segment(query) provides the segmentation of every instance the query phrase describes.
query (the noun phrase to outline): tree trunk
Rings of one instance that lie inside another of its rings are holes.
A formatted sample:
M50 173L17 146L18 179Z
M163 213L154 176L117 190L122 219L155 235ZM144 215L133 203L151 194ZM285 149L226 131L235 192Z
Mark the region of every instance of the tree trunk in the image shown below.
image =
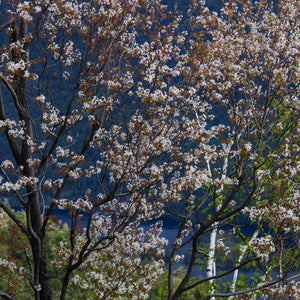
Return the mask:
M60 300L65 300L67 292L68 285L70 280L71 271L69 267L66 272L64 277L63 284L61 291Z
M208 255L207 270L207 279L216 275L215 257L216 241L217 233L218 223L213 224L215 225L214 229L211 231L210 240L209 251ZM212 286L211 289L212 289L211 292L214 293L214 289L213 284L214 286L214 280L211 280L210 282ZM213 300L216 298L214 297L209 298L212 300Z
M48 270L45 252L43 246L39 247L38 243L34 242L31 242L32 251L34 263L34 276L35 274L34 282L34 286L35 300L52 300L52 289L49 276L48 274Z
M237 269L234 271L232 283L230 289L231 292L235 292L236 288L236 284L238 279L239 271L239 269ZM248 250L248 246L243 246L245 247L241 248L241 251L237 261L236 265L239 265L242 261L247 250ZM250 242L256 239L260 231L256 230L251 238L249 242ZM234 298L234 296L231 296L227 299L229 300L233 300Z
M29 240L31 245L34 267L33 265L32 283L36 300L48 300L52 299L52 291L48 271L45 251L44 248L44 232L42 232L42 218L38 192L38 187L36 183L29 182L27 185L27 191L28 199L26 207L27 225L30 236ZM21 162L23 169L23 174L32 180L35 178L35 171L30 164L33 158L32 142L34 138L32 126L32 120L30 114L25 92L26 86L26 78L21 76L18 80L15 103L16 107L18 111L20 120L24 122L24 126L25 134L22 142L21 151Z
M52 299L52 290L49 276L45 251L44 246L44 235L42 232L42 221L40 209L39 199L37 191L37 187L34 183L33 187L27 189L29 195L28 198L28 206L26 211L27 217L27 225L29 230L31 234L30 242L32 251L34 267L33 265L33 275L32 282L34 290L36 300L48 300Z

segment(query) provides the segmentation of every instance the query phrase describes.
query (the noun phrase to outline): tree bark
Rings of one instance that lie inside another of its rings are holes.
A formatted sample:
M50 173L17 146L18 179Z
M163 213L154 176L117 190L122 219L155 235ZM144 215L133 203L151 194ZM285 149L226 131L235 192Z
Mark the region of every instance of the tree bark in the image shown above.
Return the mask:
M29 237L34 264L31 282L34 292L36 300L52 300L52 290L49 277L44 246L44 234L42 228L42 219L38 191L38 185L34 182L30 182L26 185L27 195L26 214ZM14 100L15 106L18 112L20 121L24 123L24 134L21 146L21 159L22 173L31 180L34 180L35 176L35 171L30 164L33 158L33 153L32 142L34 138L32 126L33 121L30 115L26 94L26 89L27 79L21 74L20 76L16 75L15 80L16 84L15 88L10 90L10 92ZM17 42L17 37L19 34L22 39L28 37L27 30L27 26L21 18L18 30L16 24L12 24L13 33L11 37L11 42ZM23 59L27 61L29 54L29 44L25 43L23 47ZM13 59L17 61L20 57L12 53Z
M216 265L215 258L216 240L217 235L218 221L217 223L216 221L215 226L211 232L210 237L210 242L208 255L207 270L207 276L208 278L212 277L216 275L216 268L215 263ZM214 289L213 284L214 286L214 280L212 280L210 281L212 292L213 293L214 293ZM215 300L215 297L211 297L211 300Z
M65 274L63 281L63 285L61 291L60 300L65 300L70 279L71 271L70 267L69 266Z
M34 266L34 271L32 283L34 290L36 300L52 300L52 289L48 272L46 257L44 246L44 237L42 233L42 222L40 210L39 199L36 190L32 196L26 212L27 216L27 221L29 229L31 234L30 243L32 251Z

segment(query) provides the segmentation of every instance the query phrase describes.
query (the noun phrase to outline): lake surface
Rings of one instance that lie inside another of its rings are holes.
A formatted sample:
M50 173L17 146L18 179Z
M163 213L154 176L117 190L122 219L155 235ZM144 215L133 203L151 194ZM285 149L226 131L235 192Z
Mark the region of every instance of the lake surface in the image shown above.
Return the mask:
M176 226L177 224L167 219L163 219L163 231L161 235L161 236L166 238L167 239L171 242L175 240L177 233L178 230ZM62 224L66 224L65 223L69 226L71 225L71 219L66 210L55 209L53 213L62 223ZM83 214L80 219L81 224L84 228L87 224L88 220L88 216ZM142 228L144 228L144 232L149 229L151 225L155 223L155 221L154 221L149 222L149 223L141 225Z

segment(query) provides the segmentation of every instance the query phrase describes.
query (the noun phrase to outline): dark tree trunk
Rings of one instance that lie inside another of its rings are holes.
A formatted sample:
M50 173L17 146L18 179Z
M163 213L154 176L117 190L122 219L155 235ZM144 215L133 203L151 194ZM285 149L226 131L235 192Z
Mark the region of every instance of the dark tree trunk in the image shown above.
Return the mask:
M38 187L36 183L29 183L27 186L27 195L28 195L26 207L27 225L29 233L29 237L33 259L33 272L31 282L33 287L36 300L48 300L52 299L52 290L49 276L45 251L44 246L44 234L42 226L42 218L39 197ZM26 96L26 78L22 76L16 76L16 87L14 99L15 105L18 111L20 120L24 122L24 129L25 133L21 147L21 162L23 169L23 174L29 178L34 179L36 174L34 168L30 165L30 161L32 161L33 155L32 141L34 140L34 136L32 126L33 122L31 118ZM27 27L21 19L19 30L21 37L27 37ZM24 49L25 55L24 59L28 59L29 46L25 44Z
M63 281L63 285L61 291L60 300L65 300L67 294L67 290L70 279L71 271L69 267L65 274Z
M31 245L33 257L34 267L34 286L35 300L52 300L52 289L49 276L48 274L48 270L45 252L43 246L40 247L39 242L33 241L31 241Z
M33 276L32 283L34 288L35 298L37 300L48 300L52 299L52 290L49 276L45 251L44 246L44 235L42 232L42 220L41 216L39 200L37 190L34 184L33 188L27 189L33 191L29 192L28 202L28 206L26 211L27 215L27 223L29 230L31 234L30 242L32 251L33 259Z

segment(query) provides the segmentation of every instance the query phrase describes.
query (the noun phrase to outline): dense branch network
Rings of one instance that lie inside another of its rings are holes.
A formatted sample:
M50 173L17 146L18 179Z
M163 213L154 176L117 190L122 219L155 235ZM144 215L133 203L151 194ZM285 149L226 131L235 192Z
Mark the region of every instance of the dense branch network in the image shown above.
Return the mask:
M17 227L28 239L22 272L13 271L14 276L19 276L31 286L30 296L39 299L66 298L73 290L81 296L102 299L132 298L145 299L155 281L168 265L168 300L174 300L191 292L198 292L204 297L230 297L247 294L254 297L262 294L296 297L299 286L298 276L287 282L288 274L299 271L299 168L299 89L300 67L299 63L300 9L297 0L278 1L274 4L261 0L255 3L245 0L227 1L219 12L210 11L202 1L192 1L186 14L155 0L91 0L0 1L4 19L0 27L1 40L0 87L0 128L5 148L1 155L0 191L10 204L1 199L0 206L11 221L9 228ZM68 237L56 245L50 255L45 248L52 231L59 231L59 222L54 215L58 208L66 211L70 218ZM163 236L162 217L172 218L178 229L175 241L170 241L168 255L164 256L167 242ZM246 264L251 266L259 284L247 287L240 274ZM50 274L53 269L61 271L61 285L58 292L52 288ZM175 285L176 268L185 255L187 268L179 283ZM232 274L232 280L223 294L218 291L218 279ZM205 278L193 280L197 268L205 269ZM10 206L23 207L25 218L21 218ZM219 269L220 258L232 266L227 270ZM8 258L0 266L8 267L8 263L16 264L15 258ZM253 229L245 235L244 226L248 222ZM187 246L192 247L188 255L184 252ZM11 291L19 291L16 283ZM80 222L83 215L87 223Z

